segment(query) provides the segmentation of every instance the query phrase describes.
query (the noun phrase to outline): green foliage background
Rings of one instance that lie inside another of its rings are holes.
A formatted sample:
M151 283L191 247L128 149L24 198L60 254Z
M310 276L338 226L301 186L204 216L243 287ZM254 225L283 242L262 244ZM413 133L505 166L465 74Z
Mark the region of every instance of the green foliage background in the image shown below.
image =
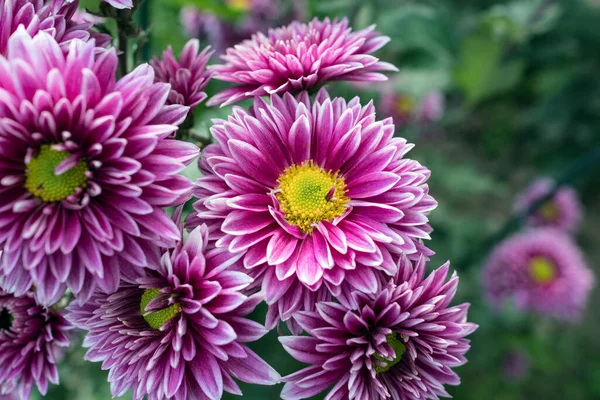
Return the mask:
M440 206L430 215L434 232L430 246L437 252L431 267L450 259L462 278L456 301L471 301L470 319L481 326L472 337L472 350L468 353L469 363L458 369L463 385L448 390L457 399L600 399L600 295L595 290L582 322L573 326L518 314L510 309L500 315L493 314L483 300L480 285L480 270L490 247L487 241L510 219L513 196L538 175L560 178L574 165L579 165L568 181L579 191L585 210L585 222L576 238L593 270L600 273L600 234L597 229L600 222L600 164L585 157L600 144L600 3L596 0L547 1L525 0L502 2L479 0L427 0L423 1L385 0L307 0L307 16L348 16L356 29L376 23L379 31L393 38L378 56L400 67L399 77L386 85L417 98L435 88L446 93L446 113L438 125L424 127L413 124L396 131L417 145L410 155L432 169L430 189ZM177 52L186 42L178 18L180 7L190 2L226 18L243 17L218 0L149 0L150 52L157 55L171 43ZM82 361L84 351L76 345L60 366L61 386L51 388L48 399L102 400L111 398L106 378L99 365ZM251 346L283 375L302 368L278 345L276 331ZM520 383L508 380L504 372L505 355L514 350L527 351L532 364L526 377ZM230 108L210 109L201 106L196 115L196 130L207 135L210 118L226 116ZM242 386L245 399L278 399L281 387ZM378 100L380 93L339 84L330 88L332 94ZM95 10L97 1L87 0L81 4ZM215 81L209 88L212 94L220 87ZM254 315L260 321L264 316L263 308ZM191 178L198 173L194 168L187 168Z

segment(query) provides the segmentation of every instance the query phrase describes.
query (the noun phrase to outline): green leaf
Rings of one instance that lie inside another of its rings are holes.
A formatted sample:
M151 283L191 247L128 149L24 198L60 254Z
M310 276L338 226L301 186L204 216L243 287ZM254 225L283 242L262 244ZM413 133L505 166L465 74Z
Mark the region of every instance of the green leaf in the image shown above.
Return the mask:
M170 5L178 7L188 5L192 5L196 6L200 10L208 12L224 19L231 20L235 20L239 18L244 15L243 11L230 8L223 1L215 0L170 0Z
M505 46L503 42L488 36L477 35L467 38L462 44L458 60L455 69L455 80L457 84L463 91L469 103L474 104L492 96L508 90L516 86L522 77L525 64L521 61L512 61L508 63L502 63L502 58Z

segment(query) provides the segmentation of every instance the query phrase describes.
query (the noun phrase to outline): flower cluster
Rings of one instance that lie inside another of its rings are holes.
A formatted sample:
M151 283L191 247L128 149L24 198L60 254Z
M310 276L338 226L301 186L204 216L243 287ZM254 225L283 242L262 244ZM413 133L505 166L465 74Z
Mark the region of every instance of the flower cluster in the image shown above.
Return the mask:
M448 395L443 386L460 382L453 368L466 362L467 336L477 328L466 320L468 305L450 306L459 282L447 264L425 277L426 262L433 253L425 244L432 231L427 217L437 204L428 191L429 169L406 156L413 146L394 134L393 119L379 119L374 104L331 97L326 90L307 92L330 81L382 81L395 67L371 55L390 39L369 28L353 32L346 19L298 22L254 36L223 55L226 64L206 68L212 52L191 39L176 60L172 49L116 79L119 57L106 38L91 30L98 17L76 13L77 2L65 0L36 1L0 0L0 251L0 396L27 399L35 385L43 395L49 383L58 383L56 362L69 341L68 332L76 326L85 331L86 360L102 363L115 398L131 391L135 400L221 399L224 393L243 394L237 381L266 386L286 381L282 398L302 399L330 389L328 399L422 399ZM201 154L198 165L203 175L195 184L179 173L199 155L199 149L185 139L193 109L207 97L204 90L212 76L240 85L220 92L208 103L224 105L251 98L250 108L233 107L226 120L214 120L210 130L214 141ZM292 357L312 365L284 378L248 347L282 321L286 321L294 335L280 339ZM123 22L140 3L129 0L106 0L103 16ZM269 305L265 326L250 319L250 315L263 300ZM185 218L187 234L182 231L184 203L195 195L194 210Z

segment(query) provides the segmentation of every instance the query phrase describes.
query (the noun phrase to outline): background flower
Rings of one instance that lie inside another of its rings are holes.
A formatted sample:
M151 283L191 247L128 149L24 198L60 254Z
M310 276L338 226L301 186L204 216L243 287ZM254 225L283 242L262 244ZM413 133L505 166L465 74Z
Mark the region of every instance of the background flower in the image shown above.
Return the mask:
M580 250L567 235L559 231L548 229L534 229L518 234L498 245L490 256L484 271L483 279L488 298L494 306L499 307L511 300L519 309L536 312L542 315L554 316L567 320L576 320L580 318L587 301L589 293L594 285L594 277L585 262Z
M113 395L120 396L132 388L134 399L204 399L219 400L224 391L241 396L241 390L232 378L253 384L274 385L281 378L272 368L244 344L261 338L267 331L263 326L246 318L262 300L260 294L248 297L240 292L252 281L247 275L226 269L240 259L220 249L208 249L208 231L204 225L192 231L185 242L164 253L158 270L147 270L132 283L122 282L118 291L112 295L96 293L86 305L71 305L69 318L78 326L88 331L84 346L89 347L86 358L92 361L102 361L104 369L110 369L109 379Z
M530 216L527 222L532 226L538 226L556 228L568 232L572 232L576 230L582 218L582 212L578 197L574 189L567 187L561 187L554 196L541 205L537 212ZM541 178L535 181L518 196L515 202L515 210L521 212L527 209L532 205L544 197L552 190L554 183L552 179L545 178Z
M167 217L162 208L182 202L188 198L191 181L177 174L199 153L195 145L170 138L187 114L187 107L165 104L170 88L167 84L153 83L154 74L151 66L143 65L116 82L115 73L118 60L113 48L97 56L93 42L72 40L67 55L63 55L57 42L48 34L41 32L32 39L21 27L10 39L7 58L0 57L0 118L2 122L0 129L0 219L11 228L0 231L0 245L5 249L1 257L0 283L5 290L22 295L35 283L37 299L47 305L55 303L68 286L84 302L97 287L108 293L116 289L121 275L133 268L158 264L158 255L152 253L150 244L172 245L180 234L174 223Z

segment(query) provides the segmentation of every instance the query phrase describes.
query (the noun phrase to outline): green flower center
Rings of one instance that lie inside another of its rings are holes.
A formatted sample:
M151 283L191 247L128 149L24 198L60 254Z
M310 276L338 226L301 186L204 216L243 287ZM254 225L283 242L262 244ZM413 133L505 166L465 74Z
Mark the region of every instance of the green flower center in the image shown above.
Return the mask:
M324 220L330 221L344 214L349 200L346 196L346 185L343 178L338 177L338 173L327 172L322 168L315 166L311 160L300 165L293 165L287 168L280 176L278 180L280 190L276 196L286 217L287 222L298 227L305 233L312 233L314 224Z
M45 202L55 202L60 201L75 193L77 188L86 188L87 178L85 174L87 170L87 163L81 160L71 169L59 175L55 174L55 168L71 154L67 152L52 149L50 145L42 145L37 156L32 159L26 168L26 177L25 186L28 191L34 195L40 198Z
M554 263L550 260L544 257L538 257L531 258L529 265L529 271L530 275L534 282L541 284L547 284L551 282L555 279L556 275L556 267Z
M375 366L376 373L386 372L401 361L406 349L403 341L398 337L396 333L393 333L386 335L386 341L389 346L393 349L395 353L395 357L391 360L390 360L379 354L375 354L374 357L385 364L384 366Z
M547 201L540 207L539 212L542 218L546 221L554 221L558 217L559 211L557 207L554 202L550 201Z
M12 326L12 325L14 318L7 308L2 308L0 311L0 331L7 330L9 330Z
M181 312L181 308L179 304L174 304L166 308L147 314L146 314L149 310L146 309L149 303L161 293L160 289L146 289L141 298L140 307L140 311L144 318L151 328L158 330L174 317Z

